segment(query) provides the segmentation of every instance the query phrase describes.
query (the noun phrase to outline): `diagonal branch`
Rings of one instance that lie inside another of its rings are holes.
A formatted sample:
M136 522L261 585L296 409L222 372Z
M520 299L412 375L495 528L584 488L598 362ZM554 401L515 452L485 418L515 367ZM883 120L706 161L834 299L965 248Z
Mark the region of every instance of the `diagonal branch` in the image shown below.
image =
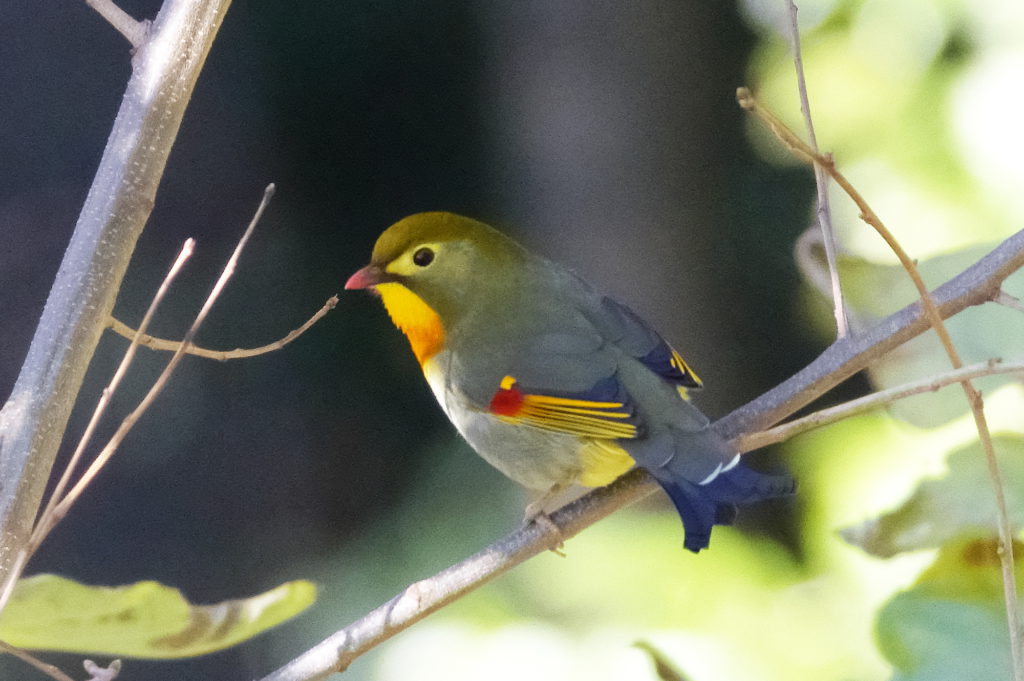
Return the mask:
M595 490L551 514L551 528L532 524L512 533L466 560L412 585L391 600L321 642L261 681L314 681L346 668L354 659L423 618L543 551L557 541L559 532L566 539L612 513L650 494L659 487L645 471L637 468L606 487ZM932 327L922 312L919 301L886 318L866 333L838 340L810 365L774 389L718 421L714 427L731 440L764 429L785 418L886 353ZM993 299L1005 279L1024 265L1024 230L1015 234L963 273L931 293L942 318L949 318L968 307Z

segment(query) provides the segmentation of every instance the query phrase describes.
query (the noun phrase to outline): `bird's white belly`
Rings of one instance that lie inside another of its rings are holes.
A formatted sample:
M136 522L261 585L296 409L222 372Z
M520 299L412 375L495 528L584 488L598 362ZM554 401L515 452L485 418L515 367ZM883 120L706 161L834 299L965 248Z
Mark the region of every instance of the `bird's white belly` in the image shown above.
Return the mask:
M546 491L556 484L566 486L575 483L581 473L580 450L584 443L579 437L505 422L485 411L473 408L459 391L448 382L436 358L431 358L423 364L424 375L441 407L462 436L480 456L508 477L527 488Z

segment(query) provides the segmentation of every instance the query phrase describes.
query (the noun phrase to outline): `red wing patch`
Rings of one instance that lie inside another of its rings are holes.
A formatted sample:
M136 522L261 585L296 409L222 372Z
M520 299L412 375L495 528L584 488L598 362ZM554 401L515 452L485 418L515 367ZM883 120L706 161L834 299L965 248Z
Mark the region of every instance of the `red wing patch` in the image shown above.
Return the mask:
M571 434L583 437L606 439L632 439L638 437L638 431L633 410L623 401L614 399L602 400L528 393L521 390L513 376L506 376L492 398L489 408L491 413L506 422L527 425L546 430ZM604 393L607 386L595 386L596 391Z

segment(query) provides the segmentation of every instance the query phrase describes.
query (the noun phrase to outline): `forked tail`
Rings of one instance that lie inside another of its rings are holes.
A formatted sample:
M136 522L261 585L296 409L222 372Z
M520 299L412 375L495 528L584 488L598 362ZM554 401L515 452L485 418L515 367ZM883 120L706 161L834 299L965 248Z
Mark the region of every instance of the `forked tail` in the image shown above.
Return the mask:
M713 525L731 525L737 514L736 504L744 504L764 499L790 495L795 492L796 482L788 475L771 475L759 473L748 468L741 461L729 470L720 473L706 484L698 484L679 477L658 480L673 502L684 524L685 534L684 547L696 553L708 546Z

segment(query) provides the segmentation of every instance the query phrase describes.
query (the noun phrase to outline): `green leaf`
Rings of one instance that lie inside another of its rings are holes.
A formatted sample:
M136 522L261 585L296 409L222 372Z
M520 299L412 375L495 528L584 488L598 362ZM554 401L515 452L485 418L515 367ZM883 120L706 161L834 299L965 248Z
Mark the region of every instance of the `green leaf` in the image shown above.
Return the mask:
M955 541L943 546L932 566L923 573L913 588L897 595L884 606L879 615L876 632L882 653L895 667L894 681L946 681L950 679L969 679L973 681L1003 681L1012 677L1008 630L1004 607L1001 573L996 540L972 538ZM1024 576L1021 569L1024 546L1015 542L1018 584Z
M840 272L854 327L867 328L882 318L919 299L916 289L902 266L876 264L860 258L846 256L840 260ZM964 363L969 364L995 358L1024 357L1024 316L992 302L965 310L945 322L951 337ZM872 364L868 370L871 381L880 390L925 377L951 371L951 364L934 332L929 332L910 341ZM961 390L955 385L934 393L928 393L897 401L889 409L896 417L922 427L939 425L966 413L970 408ZM952 278L977 261L996 244L991 244L936 257L917 264L927 286L932 289ZM987 393L1015 379L1012 375L1002 374L975 380L976 386ZM1024 297L1024 273L1017 273L1004 282L1003 290L1017 297Z
M315 601L315 586L307 581L292 581L259 595L207 605L195 605L188 602L178 590L152 581L145 581L121 587L88 586L53 574L41 574L20 580L9 604L0 617L0 640L21 648L129 657L164 659L196 656L223 649L244 641L296 615Z
M876 556L889 557L901 552L936 547L965 534L988 534L993 537L996 532L996 507L985 456L980 444L976 442L951 453L947 461L948 473L941 478L923 480L910 498L893 511L857 526L842 530L843 538ZM1024 437L1007 435L994 438L993 442L1000 468L1010 522L1014 526L1024 526Z

